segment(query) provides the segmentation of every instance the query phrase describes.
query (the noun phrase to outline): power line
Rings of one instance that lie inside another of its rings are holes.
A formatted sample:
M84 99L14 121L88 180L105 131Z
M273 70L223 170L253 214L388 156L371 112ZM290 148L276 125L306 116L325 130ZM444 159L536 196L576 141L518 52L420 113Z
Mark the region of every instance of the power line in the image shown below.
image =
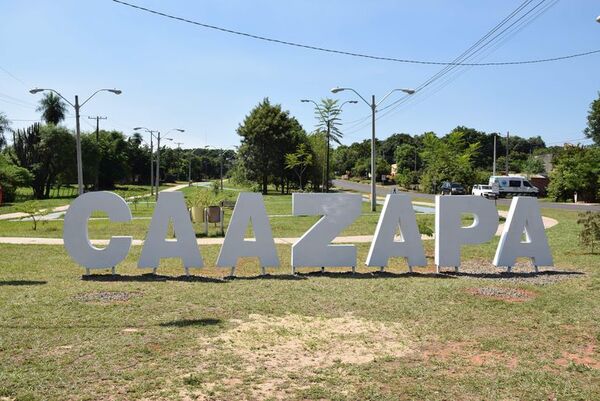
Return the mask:
M329 53L376 60L413 64L454 66L452 65L473 66L495 66L518 65L544 63L570 59L600 53L600 49L584 52L555 57L539 59L510 61L479 63L463 63L443 62L423 60L403 59L391 57L379 56L341 50L326 48L282 40L258 35L234 30L204 23L150 9L119 0L112 0L113 2L155 15L198 26L231 34L268 42L289 46Z
M6 69L4 67L0 66L0 69L12 78L27 88L29 88L28 84L16 76Z
M525 9L534 0L525 0L522 4L513 11L472 46L455 59L454 64L445 67L416 88L416 93L411 96L406 96L380 109L379 111L389 110L377 116L377 120L391 114L396 114L401 110L397 110L400 106L411 101L413 105L421 103L431 96L438 92L448 85L471 68L473 63L462 63L466 60L471 59L479 53L478 59L480 60L494 51L515 35L556 4L560 0L553 0L539 9L547 0L541 0L531 8L490 39L486 41L489 37ZM432 84L450 73L453 73L424 98L418 98L418 103L414 103L414 99ZM360 126L356 126L350 133L356 132L368 126L363 124ZM461 66L466 66L461 70L455 70ZM480 53L487 48L486 53L482 54Z

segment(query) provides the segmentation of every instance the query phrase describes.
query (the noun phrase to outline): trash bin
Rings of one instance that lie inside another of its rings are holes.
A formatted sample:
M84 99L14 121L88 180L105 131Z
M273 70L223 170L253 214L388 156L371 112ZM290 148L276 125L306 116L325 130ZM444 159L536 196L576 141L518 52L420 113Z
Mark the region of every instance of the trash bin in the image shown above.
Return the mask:
M219 206L210 206L204 209L205 235L208 235L208 223L220 223L221 233L224 234L224 214L223 209Z

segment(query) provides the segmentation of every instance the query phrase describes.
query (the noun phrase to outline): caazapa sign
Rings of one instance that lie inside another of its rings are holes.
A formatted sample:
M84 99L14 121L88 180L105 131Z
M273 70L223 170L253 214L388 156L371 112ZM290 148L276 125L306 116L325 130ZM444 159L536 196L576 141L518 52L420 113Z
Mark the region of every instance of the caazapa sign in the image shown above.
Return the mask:
M332 244L333 239L360 216L362 198L360 194L294 193L292 197L292 212L294 216L323 216L292 245L291 258L292 274L300 267L354 267L358 263L356 246L349 244ZM482 197L467 195L463 196L435 196L435 267L459 267L461 262L461 245L486 243L496 234L500 218L494 203ZM113 268L127 257L132 243L131 236L113 236L105 248L94 247L89 240L87 224L93 212L102 210L112 222L128 222L132 220L131 210L124 199L112 192L91 192L79 196L69 207L64 220L64 245L70 256L87 269ZM204 264L182 192L164 192L159 195L137 267L157 269L161 258L180 258L187 274L190 268L202 268ZM262 268L280 266L270 224L261 194L240 192L216 263L217 267L234 268L240 257L257 257ZM365 264L374 267L385 267L391 257L405 257L410 268L427 264L415 214L409 196L402 194L391 194L386 197ZM530 257L537 271L537 266L553 266L553 260L545 233L537 199L528 197L515 197L512 201L506 222L493 260L495 266L512 267L518 257ZM473 215L473 224L464 227L461 221L463 214ZM244 234L251 223L256 238L247 239ZM170 223L173 227L175 239L166 239ZM395 238L399 228L400 239Z

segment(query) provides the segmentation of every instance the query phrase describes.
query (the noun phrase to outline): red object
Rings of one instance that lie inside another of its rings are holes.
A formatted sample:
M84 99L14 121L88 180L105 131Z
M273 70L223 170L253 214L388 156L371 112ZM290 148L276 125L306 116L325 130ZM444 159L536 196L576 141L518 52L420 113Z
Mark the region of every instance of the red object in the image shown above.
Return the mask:
M3 201L3 189L1 185L0 187L0 206L2 205Z

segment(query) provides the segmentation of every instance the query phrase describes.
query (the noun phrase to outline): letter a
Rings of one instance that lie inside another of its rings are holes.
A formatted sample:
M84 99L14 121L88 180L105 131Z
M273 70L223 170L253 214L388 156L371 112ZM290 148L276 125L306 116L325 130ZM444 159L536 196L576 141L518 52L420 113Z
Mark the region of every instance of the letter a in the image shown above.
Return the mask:
M187 275L189 268L198 268L203 267L203 261L197 244L194 230L184 200L183 192L175 192L161 192L158 199L138 264L139 268L151 267L155 270L157 269L161 258L181 258ZM171 220L176 239L166 239Z
M236 264L239 257L258 257L262 268L269 266L276 267L280 266L268 218L261 194L255 193L240 193L228 227L227 232L216 263L218 267L231 267L233 272ZM245 240L245 232L250 220L255 234L255 239Z
M387 195L385 201L376 229L372 243L366 261L367 266L378 266L383 267L387 265L389 257L406 257L409 268L412 272L412 266L423 266L427 264L419 231L417 225L415 216L409 196L402 194L396 194L392 195ZM401 241L395 241L394 238L397 228L400 228L400 233Z
M537 270L537 266L553 266L553 259L549 248L537 199L526 197L515 197L511 203L506 223L500 239L493 263L496 266L513 266L517 257L527 257L531 258ZM521 237L525 232L525 241L521 243Z

